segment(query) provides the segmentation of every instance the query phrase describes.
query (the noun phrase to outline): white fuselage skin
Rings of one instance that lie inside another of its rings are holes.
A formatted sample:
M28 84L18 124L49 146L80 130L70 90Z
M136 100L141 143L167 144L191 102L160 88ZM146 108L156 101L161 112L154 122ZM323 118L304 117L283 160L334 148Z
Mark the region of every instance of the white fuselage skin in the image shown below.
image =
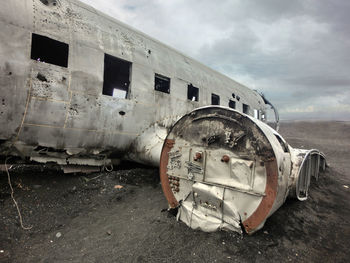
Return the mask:
M143 163L158 165L161 146L169 127L182 116L196 108L211 104L212 92L220 97L220 105L228 106L230 100L234 101L236 110L243 111L243 103L249 106L246 113L252 116L257 112L259 117L266 115L266 106L261 96L256 92L209 68L171 48L116 20L76 0L49 1L31 0L12 0L2 2L0 17L0 136L1 155L19 155L41 161L64 160L70 159L79 164L101 164L101 160L127 158ZM126 98L119 98L103 94L105 68L104 63L106 54L130 63L128 85ZM32 33L65 43L69 46L67 67L52 64L32 57L33 51ZM155 73L170 78L170 94L155 90ZM188 99L188 88L190 84L199 89L198 102Z

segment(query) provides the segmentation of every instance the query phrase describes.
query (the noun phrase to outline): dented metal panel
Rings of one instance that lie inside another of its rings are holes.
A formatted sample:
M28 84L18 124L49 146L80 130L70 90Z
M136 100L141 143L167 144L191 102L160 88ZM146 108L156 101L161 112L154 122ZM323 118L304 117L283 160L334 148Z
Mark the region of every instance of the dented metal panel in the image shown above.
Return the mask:
M283 204L290 191L294 191L298 199L306 198L311 176L317 176L319 169L324 163L324 155L316 150L307 151L295 150L289 146L278 133L264 123L254 118L231 109L214 106L197 109L181 118L170 130L163 147L160 164L160 173L163 190L171 208L178 208L177 218L192 228L207 231L214 231L220 229L233 230L241 233L241 226L249 235L262 228L266 220L272 214Z
M199 229L205 231L213 231L220 229L241 232L240 223L240 217L236 210L230 205L230 199L227 199L227 193L225 196L226 189L218 186L199 183L193 183L191 194L188 195L182 202L178 212L177 217L180 221L188 222L189 226L194 229Z

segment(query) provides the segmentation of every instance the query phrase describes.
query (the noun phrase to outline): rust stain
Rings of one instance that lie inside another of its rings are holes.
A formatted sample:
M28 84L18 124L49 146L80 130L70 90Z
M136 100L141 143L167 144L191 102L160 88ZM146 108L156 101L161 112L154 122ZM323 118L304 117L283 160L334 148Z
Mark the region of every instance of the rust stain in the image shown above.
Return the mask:
M174 146L175 141L174 140L166 139L165 144L164 142L163 148L161 153L160 164L160 176L162 188L165 196L171 208L174 208L178 206L178 203L171 189L168 176L167 175L167 169L168 161L169 157L168 154L173 146Z
M243 222L243 226L248 234L253 232L261 223L265 221L273 205L277 195L278 170L277 163L276 159L270 161L265 163L266 168L267 180L265 190L266 195L263 198L259 206L251 216Z
M202 154L200 152L196 152L194 157L193 160L196 161L200 160L202 158Z
M221 160L222 162L226 162L227 163L230 159L231 158L227 155L224 155Z

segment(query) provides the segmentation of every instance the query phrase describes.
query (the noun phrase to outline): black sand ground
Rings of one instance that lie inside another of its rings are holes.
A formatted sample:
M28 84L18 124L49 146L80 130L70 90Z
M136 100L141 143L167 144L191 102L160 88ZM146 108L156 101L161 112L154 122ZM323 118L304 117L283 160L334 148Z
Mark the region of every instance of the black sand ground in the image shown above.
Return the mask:
M263 229L251 236L225 232L206 233L192 230L182 223L177 221L166 212L160 212L168 206L160 188L157 169L141 167L131 164L111 173L99 173L86 176L65 175L57 171L31 167L20 166L11 171L12 180L15 187L15 196L20 205L26 226L32 226L31 230L22 230L19 225L16 210L10 197L6 174L0 172L0 262L231 262L349 262L350 254L350 189L345 187L350 185L350 123L340 122L296 122L282 124L281 133L292 146L307 148L318 148L326 153L330 167L321 175L318 182L313 181L310 198L304 202L290 200L271 217L267 221ZM115 189L114 185L122 185L123 189Z

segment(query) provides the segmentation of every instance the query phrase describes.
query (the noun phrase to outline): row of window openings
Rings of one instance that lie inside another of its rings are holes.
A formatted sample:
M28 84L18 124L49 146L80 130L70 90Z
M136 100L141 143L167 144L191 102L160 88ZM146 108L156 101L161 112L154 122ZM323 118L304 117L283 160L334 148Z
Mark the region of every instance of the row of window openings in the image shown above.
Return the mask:
M212 105L220 105L220 98L218 95L214 94L213 93L211 99ZM260 119L265 117L264 116L261 112L260 110L254 109L254 118ZM243 113L248 114L249 114L250 109L249 105L243 103L242 105L243 105L242 109ZM228 105L230 108L235 109L236 109L236 101L234 101L230 99Z
M154 87L156 91L158 91L170 94L170 78L164 76L156 73L155 76L155 83ZM199 99L199 88L196 87L191 84L188 85L187 94L187 99L193 101L198 101Z
M220 105L220 96L215 94L212 94L211 97L211 104L214 105ZM236 109L236 101L230 99L228 105L230 108L235 109ZM243 113L248 114L249 112L249 105L243 103Z
M105 54L104 61L104 81L102 94L120 98L127 98L130 82L130 75L132 63L107 54ZM68 64L69 45L65 43L40 35L33 33L32 35L31 58L39 62L47 63L67 68ZM170 93L170 78L157 74L155 76L155 90L166 93ZM187 98L192 101L199 101L199 89L191 84L189 84L188 89Z
M130 82L131 62L126 61L107 54L104 55L104 78L102 94L120 98L127 98ZM68 63L69 45L65 43L40 35L33 33L32 36L31 59L41 62L52 64L63 67L68 67ZM155 74L155 79L154 86L155 90L170 94L170 78L159 74ZM187 99L193 101L199 101L199 89L191 84L189 84L187 91ZM211 105L220 105L220 96L212 93L211 98ZM236 102L230 99L229 101L228 107L235 109L236 107ZM243 104L243 113L249 114L249 105ZM235 93L231 94L235 98ZM239 100L238 95L236 100Z

